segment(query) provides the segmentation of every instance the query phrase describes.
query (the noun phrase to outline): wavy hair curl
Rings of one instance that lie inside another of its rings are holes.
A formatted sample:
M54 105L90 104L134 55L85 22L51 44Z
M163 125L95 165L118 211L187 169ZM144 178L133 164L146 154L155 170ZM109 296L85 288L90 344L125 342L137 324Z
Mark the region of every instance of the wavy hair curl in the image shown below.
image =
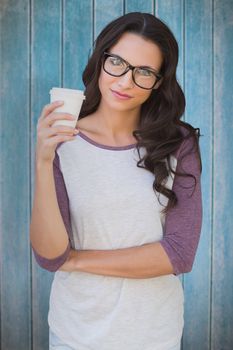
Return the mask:
M160 48L163 58L160 74L162 74L162 81L158 88L152 90L150 97L142 104L138 131L134 129L133 134L137 141L137 148L139 156L139 160L137 166L147 169L155 175L155 179L153 183L153 190L164 195L169 199L167 206L163 209L163 213L165 213L177 204L177 197L174 191L167 188L164 183L170 172L178 176L189 176L194 178L196 187L196 178L192 174L182 173L173 170L170 164L170 158L178 149L183 141L189 137L193 137L201 173L202 167L199 143L200 129L192 126L188 123L181 120L183 114L185 109L185 96L176 78L176 72L178 61L178 44L173 34L166 24L152 14L137 12L131 12L116 19L111 22L103 29L94 42L93 52L89 58L85 69L82 76L85 87L86 100L83 104L80 114L79 120L96 111L100 103L101 95L98 84L98 81L102 66L103 53L115 45L124 33L128 32L133 33L153 42ZM145 147L146 153L143 158L140 158L139 147ZM189 132L183 133L181 127L185 128Z

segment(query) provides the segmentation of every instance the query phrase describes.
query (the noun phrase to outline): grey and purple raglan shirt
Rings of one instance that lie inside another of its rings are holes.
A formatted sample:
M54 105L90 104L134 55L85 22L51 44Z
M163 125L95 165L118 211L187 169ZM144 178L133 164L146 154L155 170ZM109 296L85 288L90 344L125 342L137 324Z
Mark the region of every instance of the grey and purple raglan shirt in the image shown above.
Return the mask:
M194 175L196 179L196 186L193 178L170 175L166 183L167 187L174 190L179 203L164 216L161 211L167 203L167 197L155 194L152 187L154 175L146 169L137 167L138 155L135 144L123 147L105 146L94 141L81 132L73 140L59 145L54 161L54 177L59 208L69 237L69 244L63 255L54 259L47 259L34 252L37 262L44 268L55 273L51 290L48 320L50 328L73 349L110 350L155 350L164 350L172 348L181 340L183 326L183 291L178 274L191 271L200 236L202 220L202 200L199 162L193 147L193 138L184 140L177 152L170 158L173 169L181 172L185 171ZM58 270L68 256L70 248L81 250L106 250L132 247L159 241L168 255L174 270L174 274L146 279L132 279L98 275L81 272L66 272ZM146 150L140 149L141 158Z

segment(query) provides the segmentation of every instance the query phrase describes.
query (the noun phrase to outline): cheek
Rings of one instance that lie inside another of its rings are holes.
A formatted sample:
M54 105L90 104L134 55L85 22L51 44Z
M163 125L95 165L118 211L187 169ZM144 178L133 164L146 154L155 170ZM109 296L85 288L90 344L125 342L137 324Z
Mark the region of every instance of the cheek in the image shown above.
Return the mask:
M100 91L102 96L105 95L106 91L107 93L111 87L115 87L114 86L117 82L117 78L109 75L105 74L105 72L101 71L98 82ZM131 93L134 97L131 102L134 107L134 105L136 106L142 104L148 99L151 94L151 91L147 91L139 88L136 86L128 93Z
M151 92L152 91L147 91L142 93L141 92L140 97L141 103L144 103L147 99L148 101L149 96L150 98Z
M114 77L110 76L111 75L107 75L102 71L101 71L98 82L99 88L101 93L108 89L109 89L109 85L113 83L114 81Z
M150 97L151 93L151 91L145 91L147 90L142 91L141 89L137 91L137 95L136 94L135 92L135 96L137 96L137 98L138 103L142 104Z

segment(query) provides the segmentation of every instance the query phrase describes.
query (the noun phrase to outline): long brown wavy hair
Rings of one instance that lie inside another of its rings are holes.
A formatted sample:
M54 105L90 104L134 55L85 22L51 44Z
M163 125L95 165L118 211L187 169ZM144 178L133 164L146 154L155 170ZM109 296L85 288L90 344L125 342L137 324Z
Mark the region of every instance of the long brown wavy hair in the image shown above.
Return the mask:
M160 20L153 15L148 13L132 12L118 18L109 23L101 32L94 43L93 50L82 76L85 87L85 91L86 99L82 107L79 119L83 118L88 115L96 111L100 103L101 95L98 84L98 81L102 66L103 53L111 48L121 37L125 32L129 32L137 34L150 41L154 42L161 50L163 57L163 62L160 71L162 75L163 79L160 85L157 89L153 89L150 96L142 105L138 130L134 130L133 134L137 141L137 148L139 156L139 160L137 166L147 169L155 175L155 179L153 183L153 190L166 196L169 200L167 206L163 209L163 213L165 213L177 204L177 197L174 191L166 188L163 182L171 172L178 176L190 176L194 178L196 187L196 178L191 174L174 172L170 165L170 155L176 151L184 140L190 137L194 137L194 143L200 166L200 173L202 170L202 166L199 145L200 130L181 120L185 107L185 97L181 88L176 78L176 72L178 61L178 45L176 40L170 29ZM139 148L144 146L146 150L146 155L140 159ZM189 132L184 134L181 130L181 125ZM167 163L163 162L167 159Z

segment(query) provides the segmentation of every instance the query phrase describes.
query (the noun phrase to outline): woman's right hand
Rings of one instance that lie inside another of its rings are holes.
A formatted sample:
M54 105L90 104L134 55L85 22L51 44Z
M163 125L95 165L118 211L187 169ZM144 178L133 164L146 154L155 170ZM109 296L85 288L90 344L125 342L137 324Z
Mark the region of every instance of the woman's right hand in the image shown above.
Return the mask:
M56 108L60 107L64 102L55 101L47 105L45 105L38 120L37 129L36 161L39 162L52 163L54 159L55 155L55 150L59 142L69 141L73 140L78 132L78 130L74 128L67 126L60 125L52 126L53 123L58 120L73 120L76 118L70 114L66 113L57 112L53 112Z

